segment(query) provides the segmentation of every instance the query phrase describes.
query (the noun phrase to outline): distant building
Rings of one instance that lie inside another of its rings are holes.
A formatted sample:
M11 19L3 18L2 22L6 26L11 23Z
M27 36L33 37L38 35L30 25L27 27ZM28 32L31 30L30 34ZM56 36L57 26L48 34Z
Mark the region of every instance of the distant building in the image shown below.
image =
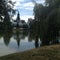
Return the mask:
M30 24L35 20L31 18L28 18L28 22L27 23L29 28L30 28Z
M22 20L21 21L20 16L19 12L18 12L16 20L12 22L12 26L15 27L24 28L28 28L28 24L24 21L26 20Z

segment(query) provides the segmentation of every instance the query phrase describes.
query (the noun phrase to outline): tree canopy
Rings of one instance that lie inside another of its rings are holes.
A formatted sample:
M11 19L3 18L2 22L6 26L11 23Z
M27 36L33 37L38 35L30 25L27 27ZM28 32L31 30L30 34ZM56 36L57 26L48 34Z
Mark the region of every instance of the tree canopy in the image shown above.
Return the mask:
M13 9L15 2L13 2L10 0L0 0L0 29L7 30L8 28L8 30L12 28L10 28L11 26L11 22L12 18L15 13L15 10Z
M49 38L50 37L51 38L51 36L55 36L56 37L58 31L60 30L60 0L45 0L45 5L44 4L39 4L34 1L35 2L34 10L33 11L34 11L35 20L37 20L39 22L40 27L37 27L40 28L40 34L43 39L45 37L46 38L46 37ZM40 21L40 22L39 21ZM38 24L37 24L38 25Z
M14 14L15 13L15 9L14 11L13 7L15 3L16 2L12 2L11 0L0 0L0 19L3 20L4 20L4 17L8 15L9 15L9 16Z

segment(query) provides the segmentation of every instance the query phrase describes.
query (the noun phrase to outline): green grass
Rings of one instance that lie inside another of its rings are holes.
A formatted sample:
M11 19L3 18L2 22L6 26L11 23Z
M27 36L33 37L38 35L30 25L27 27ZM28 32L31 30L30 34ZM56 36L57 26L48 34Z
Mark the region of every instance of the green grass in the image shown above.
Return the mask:
M32 49L32 50L19 53L17 53L5 56L1 57L0 56L0 60L60 60L60 45L52 45L50 46L46 46L35 49Z

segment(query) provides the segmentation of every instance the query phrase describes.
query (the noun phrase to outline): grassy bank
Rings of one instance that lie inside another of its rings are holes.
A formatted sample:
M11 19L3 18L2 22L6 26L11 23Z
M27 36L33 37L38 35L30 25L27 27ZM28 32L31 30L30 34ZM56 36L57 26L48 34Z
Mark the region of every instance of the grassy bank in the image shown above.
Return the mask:
M0 60L60 60L60 45L52 45L50 46L46 46L35 49L29 51L18 53L13 54L6 56L0 57Z

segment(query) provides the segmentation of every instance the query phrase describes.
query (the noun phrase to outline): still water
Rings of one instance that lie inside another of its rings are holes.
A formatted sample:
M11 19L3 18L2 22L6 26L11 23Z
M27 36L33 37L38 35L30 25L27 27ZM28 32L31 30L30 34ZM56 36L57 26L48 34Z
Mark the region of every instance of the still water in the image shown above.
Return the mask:
M25 31L21 30L23 31L19 31L7 32L2 33L4 32L1 33L0 31L0 56L2 56L7 55L12 53L21 52L32 49L41 45L39 44L41 43L39 38L37 43L37 45L34 39L34 35L33 37L30 36L30 32L23 30Z
M39 33L37 37L36 34L36 33L31 31L23 30L18 30L20 31L16 30L15 30L8 32L9 31L1 32L0 33L0 56L2 56L14 53L26 51L34 48L40 47L40 46L53 44L60 43L60 38L58 38L54 40L40 40L40 35Z

